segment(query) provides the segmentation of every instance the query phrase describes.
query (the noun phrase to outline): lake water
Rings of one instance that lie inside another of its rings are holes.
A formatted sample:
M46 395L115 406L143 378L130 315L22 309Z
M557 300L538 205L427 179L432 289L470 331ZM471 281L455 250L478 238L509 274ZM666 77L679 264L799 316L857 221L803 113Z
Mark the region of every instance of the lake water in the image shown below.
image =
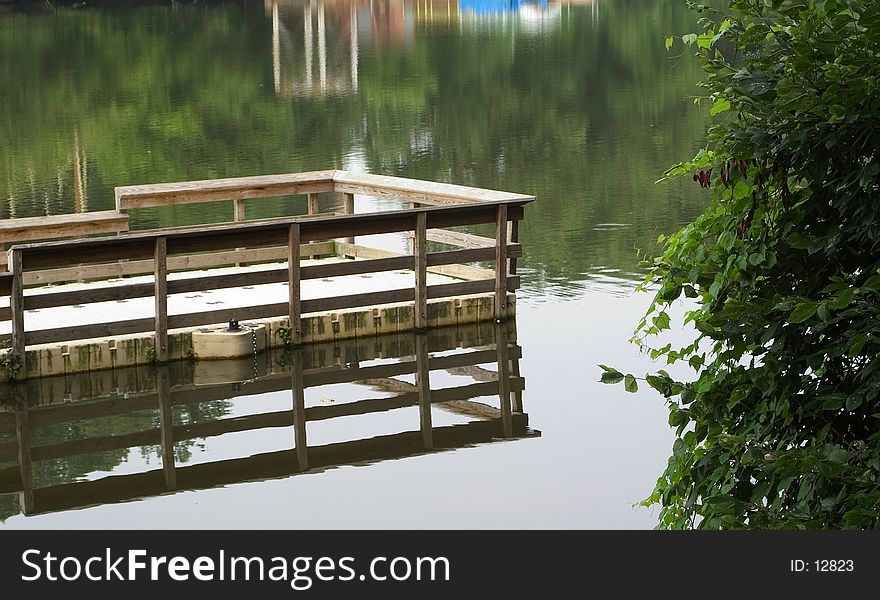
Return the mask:
M109 449L63 458L34 456L33 486L46 488L93 481L155 470L149 486L135 477L130 497L115 496L97 484L77 502L46 502L46 513L21 515L18 494L0 493L1 527L86 528L120 527L393 528L653 528L656 514L633 505L648 495L666 463L673 439L662 400L649 389L633 395L599 383L599 362L642 373L652 365L626 342L650 298L632 293L659 234L672 232L701 212L706 198L693 183L654 184L669 164L689 158L701 143L707 115L692 102L701 72L690 57L664 51L663 38L692 30L696 18L677 0L600 0L581 2L346 0L239 1L194 4L0 9L0 218L112 209L114 185L342 168L535 194L519 233L524 249L515 332L510 333L525 386L521 398L529 429L518 434L456 439L428 453L416 437L379 439L421 429L418 405L308 424L309 444L343 448L316 468L297 469L290 426L204 436L197 434L171 448L183 485L162 487L162 444L152 438L129 450ZM291 386L286 375L257 394L231 388L203 404L168 407L165 420L180 425L290 410ZM33 425L31 440L49 446L161 428L163 409L65 424ZM230 205L210 205L134 212L131 226L141 228L229 220ZM305 407L320 409L388 394L343 382L306 391ZM432 391L467 381L488 381L494 368L490 360L431 375ZM234 459L274 453L283 466L244 462L235 474L200 480L187 468L219 461L234 471ZM470 341L431 346L431 358L493 347L496 333L459 333ZM411 349L347 361L335 356L334 368L375 367L414 356ZM435 406L430 412L436 429L468 421L460 411ZM61 382L33 402L56 403L87 384ZM282 199L261 203L249 216L290 215L292 204ZM263 381L271 369L262 366L257 378L239 363L226 379ZM192 374L170 374L171 386L195 386ZM472 401L500 412L499 397L476 396ZM161 396L154 371L141 392ZM379 451L345 443L378 438ZM89 402L109 402L115 396L94 391ZM411 374L397 379L414 385Z

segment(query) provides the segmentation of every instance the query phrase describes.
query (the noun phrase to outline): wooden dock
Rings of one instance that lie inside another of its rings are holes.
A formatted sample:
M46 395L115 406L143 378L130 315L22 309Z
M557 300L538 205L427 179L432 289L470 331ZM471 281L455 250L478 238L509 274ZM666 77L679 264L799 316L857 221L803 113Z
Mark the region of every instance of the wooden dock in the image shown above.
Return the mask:
M11 333L0 338L12 343L6 369L19 380L35 376L28 363L41 360L37 346L52 347L78 340L109 340L152 332L152 351L140 355L160 364L176 357L169 354L169 332L225 323L231 319L256 320L286 317L290 344L297 346L309 341L304 334L304 315L359 309L376 311L392 303L412 305L410 329L420 331L430 327L428 300L490 294L495 302L491 317L502 321L509 316L509 295L519 287L516 264L523 251L518 242L518 224L533 196L425 181L331 170L327 171L123 187L115 188L116 211L9 220L0 229L0 242L15 244L8 250L8 272L0 274L0 299L9 298L9 307L0 307L0 320L11 320ZM153 297L154 315L147 317L36 329L27 326L27 311ZM285 282L289 291L285 302L169 315L168 295ZM146 208L218 201L233 202L232 223L128 232L128 212ZM405 288L302 299L302 281L411 269L414 285ZM247 203L278 196L302 197L304 215L248 221ZM41 287L47 284L126 277L151 273L152 282L121 283L59 293ZM358 235L397 234L408 238L413 252L405 254L355 243ZM171 272L234 266L243 263L267 263L266 269L168 279ZM357 213L356 198L365 196L399 201L401 209ZM318 194L341 195L341 212L318 214ZM495 239L463 233L455 227L493 223ZM303 256L345 256L348 260L302 266ZM429 285L428 272L454 277L455 282ZM56 237L75 237L59 241L18 242ZM118 232L111 236L81 237L110 231ZM482 263L494 263L494 269L486 269Z

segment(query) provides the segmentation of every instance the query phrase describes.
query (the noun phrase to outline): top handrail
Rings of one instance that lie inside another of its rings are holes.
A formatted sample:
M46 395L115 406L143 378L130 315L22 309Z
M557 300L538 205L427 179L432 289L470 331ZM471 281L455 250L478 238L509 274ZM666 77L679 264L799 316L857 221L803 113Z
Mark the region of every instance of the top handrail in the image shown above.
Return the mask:
M423 203L456 204L468 204L510 200L522 200L535 197L521 194L445 183L340 170L324 170L320 171L166 183L123 186L115 188L116 209L122 211L147 207L194 203L328 192L359 193L405 199Z

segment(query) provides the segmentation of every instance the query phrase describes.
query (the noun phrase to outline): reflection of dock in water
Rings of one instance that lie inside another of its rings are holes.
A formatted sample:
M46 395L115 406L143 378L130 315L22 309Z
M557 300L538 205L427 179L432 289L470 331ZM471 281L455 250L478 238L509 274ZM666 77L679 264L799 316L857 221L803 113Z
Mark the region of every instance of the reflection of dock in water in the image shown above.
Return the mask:
M35 514L130 500L168 493L313 472L341 465L382 461L494 441L540 434L528 429L522 402L523 380L519 373L520 352L512 321L506 324L485 323L472 326L434 330L424 334L404 334L321 344L233 361L202 361L151 368L143 367L29 381L5 389L13 399L0 409L0 498L7 494L7 501L0 505L0 519L20 511ZM306 423L405 409L418 406L418 418L408 431L320 445L308 445ZM178 458L182 444L233 433L261 431L269 428L292 428L289 448L191 465ZM81 480L90 469L74 472L85 457L152 446L157 447L162 467L129 474L110 474L98 479ZM212 403L234 400L245 406L257 395L289 390L291 408L232 417L227 409L209 410ZM310 387L347 383L379 397L329 404L305 405L305 391ZM101 424L114 417L132 418L138 414L147 428L130 432L105 434ZM203 406L202 418L186 423L174 423L175 410ZM41 482L34 466L43 463L49 465L40 472L73 473L68 481ZM73 424L79 430L99 433L69 440ZM466 376L468 383L439 388L441 380L458 382ZM437 417L464 423L436 426ZM68 433L54 438L47 433L62 427ZM10 502L9 494L18 495L18 506Z

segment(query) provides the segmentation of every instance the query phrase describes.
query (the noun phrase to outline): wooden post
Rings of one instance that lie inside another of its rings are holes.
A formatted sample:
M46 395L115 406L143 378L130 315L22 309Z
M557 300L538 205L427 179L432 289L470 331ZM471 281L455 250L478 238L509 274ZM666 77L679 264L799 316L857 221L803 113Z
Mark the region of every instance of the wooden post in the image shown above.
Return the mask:
M304 398L304 382L302 349L294 349L292 353L291 385L293 398L294 432L296 455L300 471L307 471L309 467Z
M519 243L519 220L511 220L508 225L508 239L511 244ZM516 275L517 269L517 258L508 258L509 266L508 271L511 276Z
M308 214L311 215L317 214L319 212L318 201L318 193L308 193ZM318 258L317 254L309 257L312 259Z
M288 239L288 260L289 316L290 338L291 344L297 346L302 344L301 307L301 299L300 226L297 222L290 225Z
M168 325L167 302L167 244L165 236L156 238L154 256L154 286L155 308L155 348L156 362L160 364L168 362Z
M495 327L495 337L498 360L498 382L501 413L501 422L504 437L511 437L513 434L510 385L511 381L510 377L508 337L506 322L496 322Z
M416 384L418 388L419 398L420 427L424 449L429 450L433 449L431 401L430 375L428 345L428 335L416 335L416 358L417 362L416 379Z
M157 369L157 394L159 402L160 422L160 440L163 469L167 490L173 490L177 488L173 432L173 417L171 407L171 401L170 380L167 366L163 365Z
M416 216L416 226L414 238L414 260L415 282L415 302L414 306L415 324L415 330L420 331L427 329L427 253L426 230L426 212L419 212Z
M233 217L234 222L240 222L246 220L246 215L245 200L240 198L234 200L233 205L234 212ZM238 267L242 266L242 263L236 261L235 266ZM237 252L242 250L245 248L236 248Z
M354 214L354 193L343 193L343 210L344 214ZM356 238L352 237L347 237L342 239L343 241L350 244L354 244ZM355 258L354 256L350 256L346 255L346 258Z
M245 200L240 198L234 200L234 211L233 220L237 222L246 220L246 215Z
M9 268L13 275L12 286L12 292L10 298L12 337L12 347L10 351L17 362L17 373L22 375L26 374L26 336L24 318L24 297L22 252L13 248Z
M17 457L21 479L22 489L19 498L20 506L23 514L27 515L34 513L34 496L32 482L32 466L30 444L29 410L26 399L21 399L21 405L17 407L15 412L16 424Z
M495 305L495 321L501 321L506 319L507 305L507 279L508 275L507 256L507 204L502 204L497 207L496 236L496 266L495 270L496 274Z

